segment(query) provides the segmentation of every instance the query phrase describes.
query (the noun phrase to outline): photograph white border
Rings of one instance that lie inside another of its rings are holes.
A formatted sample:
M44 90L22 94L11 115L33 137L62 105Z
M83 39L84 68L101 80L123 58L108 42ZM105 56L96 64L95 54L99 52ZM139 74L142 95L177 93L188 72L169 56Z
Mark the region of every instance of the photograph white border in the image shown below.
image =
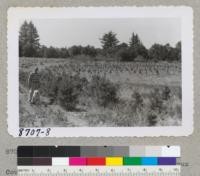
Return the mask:
M19 136L19 65L18 42L19 23L20 19L46 19L89 18L95 19L96 18L148 18L157 17L161 18L168 17L181 18L182 63L182 126L140 127L55 127L57 128L52 127L49 137L112 137L116 136L120 137L131 136L140 137L177 136L187 136L193 133L193 11L191 7L183 6L172 6L168 7L160 6L156 7L66 7L45 7L41 8L37 7L12 7L8 9L7 36L7 51L8 59L7 63L8 79L7 108L7 115L8 131L12 136L17 137Z

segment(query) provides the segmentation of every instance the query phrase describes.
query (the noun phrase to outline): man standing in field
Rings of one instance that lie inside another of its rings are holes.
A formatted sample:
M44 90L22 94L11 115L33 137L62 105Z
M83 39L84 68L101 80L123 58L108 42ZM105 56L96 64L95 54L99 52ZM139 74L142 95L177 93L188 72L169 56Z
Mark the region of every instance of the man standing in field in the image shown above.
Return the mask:
M32 102L34 91L39 89L40 87L40 76L38 72L39 69L37 68L35 68L34 73L30 73L28 80L29 94L29 103L33 103Z

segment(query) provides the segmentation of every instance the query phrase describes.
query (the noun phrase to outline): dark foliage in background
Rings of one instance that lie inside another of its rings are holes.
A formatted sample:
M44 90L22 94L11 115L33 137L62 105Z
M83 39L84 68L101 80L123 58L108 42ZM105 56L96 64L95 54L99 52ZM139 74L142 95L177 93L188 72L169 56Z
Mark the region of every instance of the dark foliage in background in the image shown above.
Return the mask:
M38 57L38 53L40 48L39 37L38 33L36 28L32 22L29 22L29 23L25 21L21 27L20 29L19 36L19 56L34 57Z
M153 44L148 50L142 43L142 42L137 34L133 33L128 44L126 43L122 43L117 39L117 35L112 31L108 31L110 32L104 34L100 39L101 45L102 43L102 48L96 48L93 46L87 45L89 46L80 46L82 45L77 46L75 45L68 48L58 48L51 46L52 47L47 47L43 45L40 45L39 39L39 35L37 30L33 23L25 21L22 25L20 29L19 36L19 57L30 57L53 58L72 58L76 56L85 55L94 58L98 56L103 56L104 59L108 58L112 58L116 60L125 61L170 61L168 62L175 61L181 61L181 42L178 42L175 47L170 46L170 44L163 45L159 44Z
M115 32L109 31L110 32L106 33L101 37L103 38L100 38L100 42L101 42L104 53L107 56L112 56L115 52L116 54L117 49L118 49L117 47L119 43L119 40L117 38L117 34L113 33Z
M159 60L168 61L172 61L176 60L180 61L181 59L181 42L179 42L177 43L175 48L171 47L170 44L163 45L157 44L155 44L149 49L148 54L150 59L152 60L161 61Z

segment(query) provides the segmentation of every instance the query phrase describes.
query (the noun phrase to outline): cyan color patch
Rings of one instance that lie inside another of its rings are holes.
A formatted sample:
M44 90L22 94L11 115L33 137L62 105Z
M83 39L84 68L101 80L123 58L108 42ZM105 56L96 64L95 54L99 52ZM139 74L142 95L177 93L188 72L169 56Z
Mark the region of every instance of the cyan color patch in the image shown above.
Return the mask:
M141 161L142 165L158 165L158 158L156 157L142 157Z

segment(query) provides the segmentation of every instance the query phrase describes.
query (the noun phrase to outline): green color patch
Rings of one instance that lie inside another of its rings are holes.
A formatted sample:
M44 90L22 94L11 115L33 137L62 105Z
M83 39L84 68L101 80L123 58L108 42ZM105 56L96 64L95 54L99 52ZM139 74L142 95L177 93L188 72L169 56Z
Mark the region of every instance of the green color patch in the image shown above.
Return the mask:
M123 160L123 165L141 165L141 157L124 157Z

